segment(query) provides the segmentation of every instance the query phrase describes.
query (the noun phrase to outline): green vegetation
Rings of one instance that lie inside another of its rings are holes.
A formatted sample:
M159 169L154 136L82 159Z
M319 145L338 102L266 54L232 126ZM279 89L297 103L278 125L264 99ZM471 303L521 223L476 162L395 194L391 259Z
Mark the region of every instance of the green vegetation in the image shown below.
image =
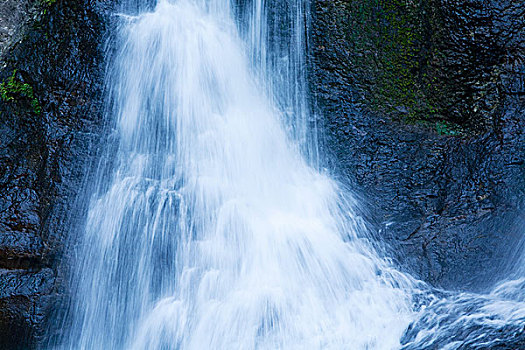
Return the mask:
M19 80L16 76L17 70L14 70L12 76L5 81L0 84L0 96L3 101L8 102L12 102L20 100L28 100L31 105L32 109L35 114L41 114L42 110L40 104L38 100L35 96L32 86Z
M42 4L49 6L53 5L57 0L41 0Z
M342 21L346 30L346 41L353 45L352 52L358 53L350 58L353 67L360 75L365 77L366 97L372 109L392 115L399 116L407 123L424 123L444 119L445 112L439 107L443 105L443 88L433 65L442 55L433 43L439 40L440 35L438 17L433 11L437 11L430 0L350 0L339 3L345 15ZM440 124L438 132L453 135L451 127L444 127Z
M443 121L439 121L435 123L436 132L441 135L457 136L463 133L462 129L458 126L449 122Z

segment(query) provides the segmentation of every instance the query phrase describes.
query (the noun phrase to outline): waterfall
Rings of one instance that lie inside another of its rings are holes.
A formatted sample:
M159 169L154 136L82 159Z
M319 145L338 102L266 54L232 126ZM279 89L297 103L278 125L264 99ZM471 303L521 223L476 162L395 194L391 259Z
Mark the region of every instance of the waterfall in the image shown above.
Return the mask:
M494 348L524 339L525 312L523 256L514 275L484 294L443 291L432 288L395 269L369 236L366 226L356 211L357 204L349 192L319 169L315 117L311 114L307 85L305 47L308 18L308 1L160 0L156 3L128 0L116 16L119 23L107 72L108 89L106 118L109 128L104 155L86 191L90 194L86 221L79 232L71 232L72 267L69 280L71 300L57 323L63 328L47 345L51 349L355 349Z
M113 124L107 155L95 178L84 230L79 234L71 279L72 299L63 322L64 330L52 348L75 349L386 349L399 348L401 336L413 317L412 298L414 280L392 268L371 245L365 226L356 213L353 199L316 166L315 120L308 111L304 55L306 4L301 0L282 1L288 17L280 20L269 12L264 0L230 3L226 0L161 0L149 10L122 12L115 53L108 70L109 92L107 117Z

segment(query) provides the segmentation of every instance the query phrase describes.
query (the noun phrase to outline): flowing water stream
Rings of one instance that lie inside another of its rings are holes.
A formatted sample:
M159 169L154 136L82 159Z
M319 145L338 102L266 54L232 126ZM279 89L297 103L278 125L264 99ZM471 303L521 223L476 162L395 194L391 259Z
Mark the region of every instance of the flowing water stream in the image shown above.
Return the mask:
M423 341L420 334L402 337L409 324L419 316L413 302L423 284L396 270L372 244L351 196L327 175L318 170L315 119L310 113L305 74L305 30L308 8L304 0L281 1L282 18L270 14L264 0L230 2L226 0L159 0L156 5L136 12L136 6L125 7L118 16L119 25L114 54L108 70L109 97L107 119L113 122L105 158L91 187L92 196L84 229L80 234L71 280L72 296L60 338L50 348L81 349L393 349ZM431 329L434 323L418 320L421 329Z

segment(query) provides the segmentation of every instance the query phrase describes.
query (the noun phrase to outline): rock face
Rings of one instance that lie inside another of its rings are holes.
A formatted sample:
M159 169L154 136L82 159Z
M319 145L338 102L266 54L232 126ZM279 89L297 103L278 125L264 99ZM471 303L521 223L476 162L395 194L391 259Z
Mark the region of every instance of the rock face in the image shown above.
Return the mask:
M523 239L525 176L525 99L525 1L422 0L413 2L390 0L317 0L312 3L311 68L312 87L324 119L326 134L325 146L332 154L343 181L348 181L367 199L381 239L390 243L394 257L408 270L417 276L438 286L456 289L482 289L498 278L517 253L518 242Z
M4 0L0 5L0 53L6 48L8 47L10 42L13 41L13 37L16 34L21 32L21 28L26 21L31 17L33 10L36 10L37 1L25 0Z
M96 148L102 125L102 46L106 19L101 5L92 1L70 0L33 2L8 0L0 6L2 33L0 40L2 51L0 77L0 312L0 349L26 349L35 347L44 332L46 318L56 298L59 284L57 261L61 255L68 226L75 221L71 216L75 198Z

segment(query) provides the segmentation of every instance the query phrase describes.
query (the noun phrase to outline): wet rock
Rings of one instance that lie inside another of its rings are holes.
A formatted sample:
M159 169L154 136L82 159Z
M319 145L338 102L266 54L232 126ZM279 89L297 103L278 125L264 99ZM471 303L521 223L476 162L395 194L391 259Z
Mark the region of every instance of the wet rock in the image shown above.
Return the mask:
M318 107L324 117L324 148L332 155L335 171L365 198L380 239L388 242L393 249L391 253L404 268L432 284L454 289L482 289L501 277L523 236L525 176L524 160L525 156L524 52L525 4L521 1L421 1L417 2L316 0L312 5L311 51L311 80ZM432 81L430 86L422 83Z
M21 31L23 24L29 20L30 20L32 12L37 1L35 0L5 0L0 3L0 53L9 46L9 43L13 40L13 36Z
M44 328L39 326L45 323L46 317L50 306L54 297L53 292L55 280L55 272L49 268L45 268L38 270L38 264L31 264L27 269L11 270L0 270L0 284L2 287L0 294L0 343L3 349L27 349L35 347L38 340L44 338Z
M464 1L422 0L409 2L398 0L364 1L318 0L314 4L314 29L325 34L315 39L313 47L317 65L325 71L321 73L327 84L332 84L331 98L342 92L357 105L366 105L370 110L406 121L432 124L443 133L452 133L464 128L480 133L491 129L496 121L495 117L506 100L507 92L518 94L523 90L523 54L525 46L525 17L522 1ZM343 87L337 81L345 82Z
M0 102L0 270L0 344L1 349L27 349L36 347L43 336L47 317L55 300L59 297L62 271L58 268L58 260L64 255L65 234L76 219L72 213L82 214L82 210L74 210L76 197L95 153L102 130L103 45L107 20L103 2L75 0L40 2L28 12L24 12L30 2L9 0L0 7L0 11L6 11L8 5L17 10L10 16L2 17L2 25L19 21L20 17L31 16L19 26L12 26L13 33L3 43L0 73L0 89L4 96ZM26 92L17 91L12 85L24 87Z

